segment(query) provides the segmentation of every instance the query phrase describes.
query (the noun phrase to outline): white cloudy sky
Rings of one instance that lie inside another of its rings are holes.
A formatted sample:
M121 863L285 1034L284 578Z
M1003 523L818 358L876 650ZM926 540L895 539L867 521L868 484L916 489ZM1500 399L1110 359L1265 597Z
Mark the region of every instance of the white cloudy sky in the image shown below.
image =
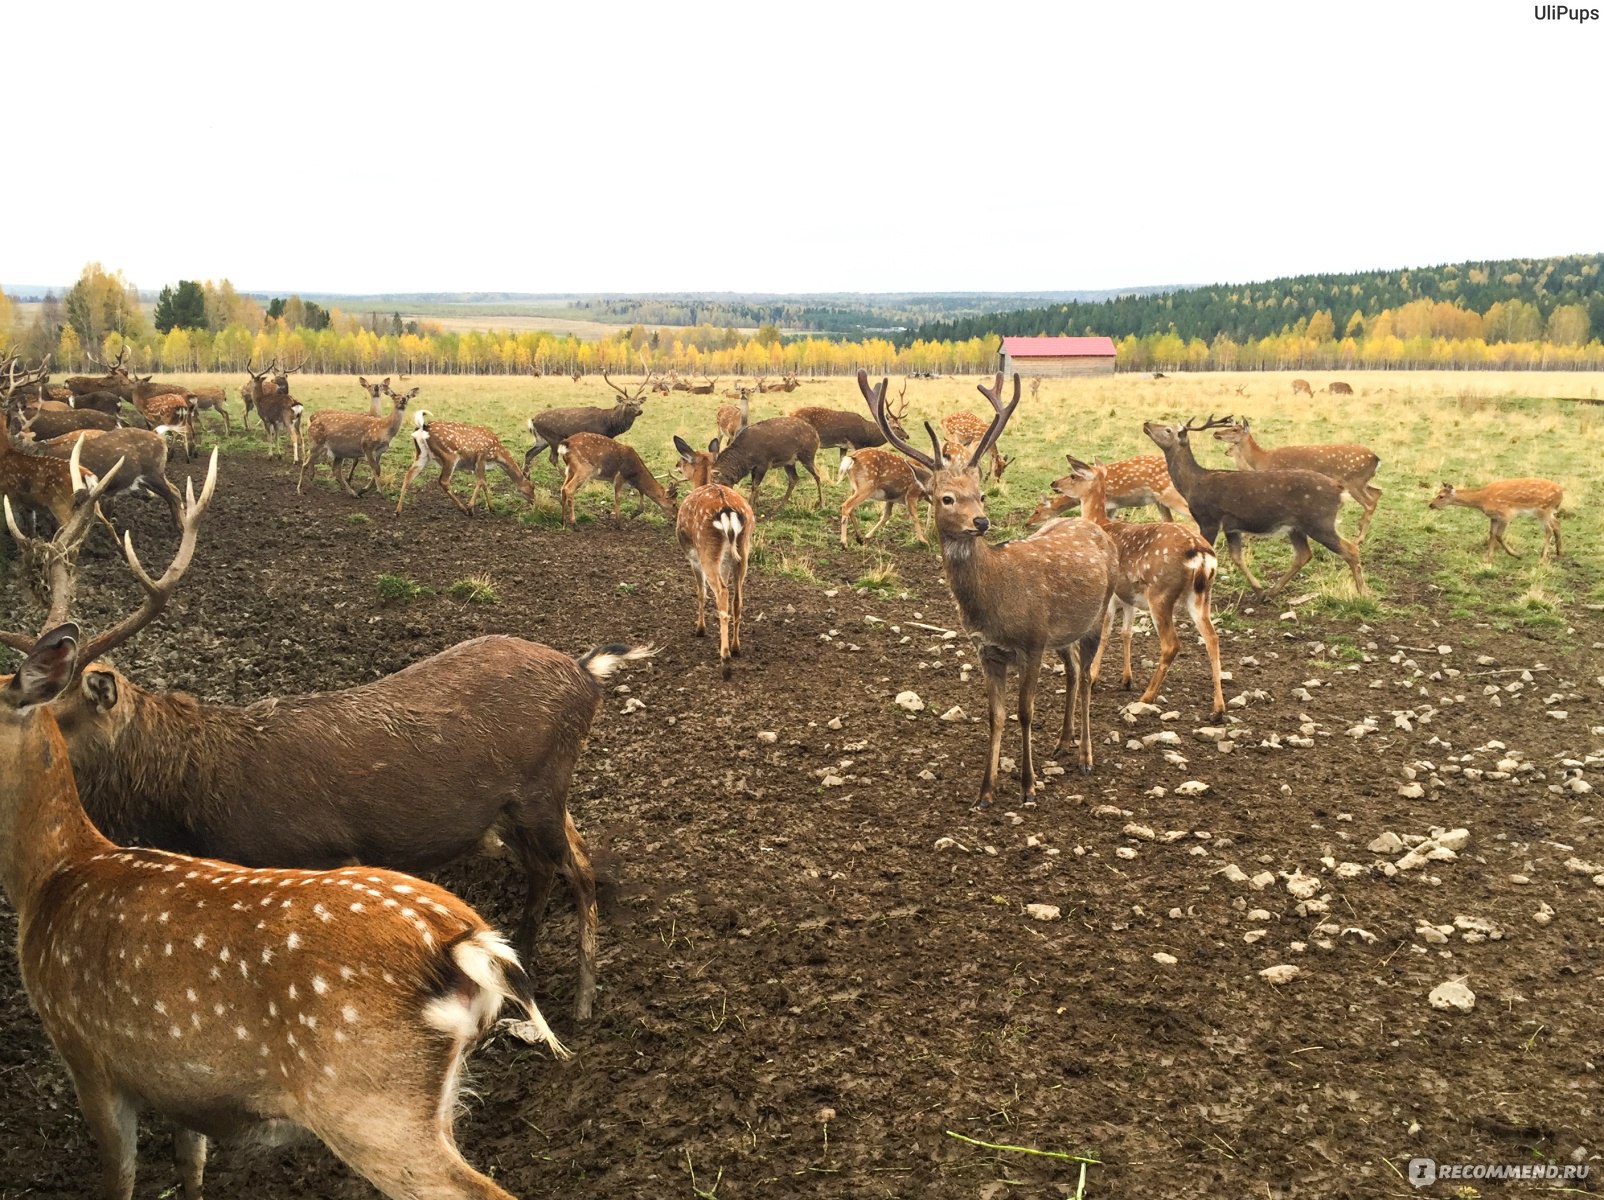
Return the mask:
M1598 123L1604 21L1536 21L1531 0L1047 4L841 3L376 4L306 3L103 6L97 3L12 5L6 44L40 47L37 93L12 92L6 156L58 180L49 190L8 191L0 281L66 284L95 259L148 289L182 278L231 278L240 288L313 291L1032 290L1259 279L1283 274L1604 249Z

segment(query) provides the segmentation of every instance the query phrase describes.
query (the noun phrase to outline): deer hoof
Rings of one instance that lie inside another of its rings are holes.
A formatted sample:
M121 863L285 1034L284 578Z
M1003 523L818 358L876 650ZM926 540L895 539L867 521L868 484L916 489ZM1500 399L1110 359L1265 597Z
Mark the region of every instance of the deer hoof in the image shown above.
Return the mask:
M1090 777L1093 773L1093 765L1089 762L1082 762L1079 767L1079 773L1083 776Z
M701 638L706 636L706 632L705 627L697 627L693 629L693 636Z
M971 812L983 812L991 809L991 801L990 797L981 797L971 808Z
M726 680L730 679L732 675L732 665L729 659L724 659L721 664L721 671L722 677Z
M1060 744L1054 748L1051 754L1051 758L1056 761L1070 756L1073 752L1073 748L1067 744Z

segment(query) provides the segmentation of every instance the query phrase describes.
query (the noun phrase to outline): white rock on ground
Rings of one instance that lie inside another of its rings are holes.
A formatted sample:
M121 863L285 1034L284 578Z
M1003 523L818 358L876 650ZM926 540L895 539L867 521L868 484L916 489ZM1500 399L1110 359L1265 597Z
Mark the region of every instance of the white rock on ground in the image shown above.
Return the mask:
M1209 790L1209 784L1196 780L1188 780L1176 786L1175 792L1180 795L1191 797L1202 795Z
M1279 964L1263 969L1258 973L1260 978L1272 984L1285 984L1299 976L1302 972L1299 966L1288 964Z
M940 715L940 719L945 722L960 722L966 720L967 715L960 706L956 705Z
M909 712L920 712L926 707L924 702L914 691L902 691L895 696L894 702L897 706Z
M1025 911L1028 916L1039 921L1051 921L1058 920L1061 915L1061 910L1058 906L1042 903L1034 903L1025 905Z
M1152 955L1152 960L1161 965L1176 965L1178 960L1175 956L1164 952L1157 952Z
M1452 1009L1466 1013L1474 1009L1476 999L1474 992L1460 979L1453 979L1440 984L1429 993L1428 1002L1434 1008L1442 1010Z

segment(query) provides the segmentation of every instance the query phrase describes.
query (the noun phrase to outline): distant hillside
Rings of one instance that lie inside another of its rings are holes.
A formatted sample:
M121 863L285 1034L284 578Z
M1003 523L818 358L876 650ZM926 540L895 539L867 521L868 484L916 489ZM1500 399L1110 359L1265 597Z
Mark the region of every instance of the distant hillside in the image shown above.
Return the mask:
M1587 310L1593 335L1604 332L1604 254L1551 258L1469 262L1412 269L1298 276L1257 283L1184 288L1159 293L1129 294L1098 300L1077 299L1033 308L1013 308L980 315L947 317L918 325L899 341L944 341L1003 335L1101 334L1120 340L1172 333L1184 341L1212 342L1220 336L1242 344L1306 326L1323 313L1339 338L1346 333L1361 333L1368 319L1422 300L1485 315L1496 305L1528 304L1545 323L1556 308L1580 305Z

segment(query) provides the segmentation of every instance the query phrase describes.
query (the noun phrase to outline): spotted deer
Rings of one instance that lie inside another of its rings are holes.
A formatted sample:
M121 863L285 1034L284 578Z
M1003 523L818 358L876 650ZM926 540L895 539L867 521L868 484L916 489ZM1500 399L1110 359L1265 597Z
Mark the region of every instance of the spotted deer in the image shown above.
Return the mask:
M383 405L384 398L391 395L389 376L375 383L359 376L359 387L367 394L370 405L369 415L373 417L380 417L384 416Z
M929 471L897 452L871 447L845 454L841 460L842 473L853 489L841 509L840 543L846 548L849 522L859 543L867 543L889 519L896 504L900 502L906 505L915 536L923 546L929 543L919 511L919 501L928 499ZM879 520L864 534L858 522L858 510L864 503L882 501L885 507Z
M1563 488L1554 482L1539 478L1522 478L1494 482L1479 488L1458 488L1444 481L1439 492L1428 504L1436 511L1451 506L1461 506L1476 509L1488 516L1490 523L1486 557L1490 563L1494 557L1495 544L1512 557L1521 557L1508 547L1504 537L1509 521L1518 516L1536 518L1545 528L1540 558L1548 559L1550 537L1555 558L1561 557L1561 537L1557 511L1563 500Z
M406 406L419 390L415 388L404 394L391 393L391 412L383 417L364 412L326 411L315 412L307 423L306 441L297 488L299 495L310 469L315 483L317 467L326 458L330 461L332 474L348 495L356 499L381 484L382 457L400 431ZM370 479L360 493L353 488L352 481L359 463L365 460L370 468ZM351 467L345 476L341 477L340 464L348 461Z
M646 500L650 499L671 519L677 515L677 484L671 484L666 490L646 466L637 451L625 444L599 434L577 433L558 446L558 454L565 467L565 479L561 489L561 506L564 523L575 524L575 495L589 480L598 479L613 482L613 517L620 518L621 497L625 487L634 488L639 498L635 515L641 515Z
M187 389L173 390L174 385L156 383L151 376L132 376L132 405L152 430L167 429L179 432L183 442L186 460L192 459L197 404Z
M750 389L743 386L738 389L736 404L719 405L716 414L716 422L720 437L726 445L750 424Z
M1094 769L1090 708L1091 668L1101 641L1101 629L1119 571L1115 543L1096 525L1086 520L1056 520L1028 538L993 545L983 538L989 529L978 465L993 448L1020 402L1020 377L1014 374L1012 402L1002 405L1003 375L997 374L994 387L979 386L993 408L995 418L964 459L949 460L941 438L927 422L932 453L918 451L892 429L885 405L887 379L871 390L865 371L858 371L858 384L874 418L890 444L932 472L928 487L947 581L967 631L977 648L987 690L990 743L976 807L987 808L993 800L1004 728L1007 673L1010 663L1019 669L1018 717L1022 742L1019 772L1023 800L1030 802L1036 793L1031 734L1042 656L1056 649L1070 675L1064 721L1054 756L1075 754L1075 713L1080 712L1078 762L1083 774Z
M1223 528L1233 561L1255 592L1267 591L1243 561L1243 534L1271 535L1285 531L1294 550L1293 566L1268 591L1278 593L1312 558L1311 538L1344 558L1350 568L1358 594L1367 595L1359 548L1339 535L1335 522L1344 494L1343 485L1325 475L1309 470L1221 471L1202 468L1189 444L1189 434L1229 426L1231 418L1209 418L1204 424L1173 426L1150 421L1143 424L1144 433L1164 452L1172 480L1183 495L1205 541L1212 547Z
M749 562L755 517L752 505L733 488L715 481L720 454L718 438L713 439L706 451L698 452L677 435L673 440L680 457L680 468L693 488L679 507L675 533L698 581L695 636L706 636L706 603L710 593L716 606L719 624L721 673L726 680L732 675L731 659L741 654L740 630L744 603L744 584Z
M414 445L415 459L403 478L395 512L400 516L408 487L431 462L439 463L438 485L461 511L471 518L476 500L483 490L486 514L490 513L490 491L486 476L486 466L496 466L510 478L526 500L534 501L533 487L515 459L491 430L484 426L455 422L430 421L427 410L420 410L415 417ZM452 491L449 485L455 471L465 465L471 465L475 474L475 483L466 506Z
M282 435L289 441L292 463L298 464L301 456L301 422L304 406L290 395L288 375L299 369L302 364L281 373L275 359L259 374L248 361L246 369L252 380L242 392L245 399L245 424L248 429L248 416L253 407L258 413L270 441L269 458L283 457L278 442Z
M231 434L230 415L227 408L227 394L224 388L216 386L203 386L189 389L189 393L193 400L196 420L202 412L214 412L222 418L225 438Z
M0 420L0 497L4 497L8 526L11 522L11 506L50 514L59 526L64 526L82 501L79 484L83 478L82 441L75 441L69 451L69 462L54 456L27 452L12 440L6 422ZM20 533L14 533L20 545L22 541Z
M1313 399L1313 391L1309 381L1302 379L1294 379L1291 383L1291 387L1295 396L1301 394Z
M885 445L885 438L874 423L857 414L826 407L806 406L792 410L789 416L811 424L818 434L820 448L836 448L841 452L837 473L845 471L845 460L849 453L862 449ZM896 402L889 410L889 420L901 431L900 423L906 412L906 380Z
M181 527L181 495L166 475L169 453L167 442L159 433L132 428L122 428L112 431L78 430L36 444L39 453L68 461L77 449L83 467L97 477L107 477L121 463L112 479L106 498L127 494L159 497L169 505L175 527Z
M137 1125L142 1110L173 1122L176 1163L185 1200L200 1200L208 1139L287 1122L311 1132L352 1169L394 1200L424 1196L513 1200L509 1194L462 1160L451 1129L464 1060L510 999L527 1013L524 1033L562 1059L569 1056L541 1014L516 955L473 909L445 889L405 875L368 867L303 870L254 869L151 849L121 848L101 834L81 804L68 745L52 708L85 666L80 627L63 622L40 635L13 676L0 681L0 882L16 914L18 963L25 992L68 1073L99 1158L99 1194L107 1200L130 1200L135 1182Z
M1175 609L1183 602L1206 647L1213 684L1212 717L1224 715L1219 640L1211 619L1211 598L1217 563L1213 548L1196 533L1172 521L1134 523L1112 520L1107 515L1107 467L1100 463L1086 464L1070 456L1073 472L1059 482L1067 484L1064 494L1053 499L1078 498L1083 511L1111 537L1120 555L1113 600L1105 616L1098 656L1092 667L1093 682L1098 678L1116 612L1122 616L1123 688L1132 687L1132 621L1138 608L1150 612L1160 643L1160 659L1152 677L1140 697L1140 703L1153 703L1181 646L1174 620ZM1030 516L1028 524L1036 525L1056 515L1049 500Z
M1213 438L1226 443L1228 455L1244 470L1304 469L1319 472L1339 482L1348 496L1364 509L1354 542L1364 543L1382 493L1371 482L1380 464L1380 458L1365 446L1357 444L1329 444L1301 445L1266 449L1255 440L1248 418L1243 418L1233 424L1216 430Z
M945 435L945 440L941 448L944 456L953 459L963 458L984 438L990 427L990 423L973 413L959 412L941 418L941 426ZM995 481L1000 481L1004 470L1013 460L1004 458L994 444L989 448L991 477Z
M588 406L579 406L547 409L530 418L527 428L536 440L524 457L523 470L527 475L540 451L548 449L553 466L557 463L556 447L576 432L589 432L615 438L628 431L643 410L646 394L652 382L650 374L634 392L627 391L611 381L604 370L603 379L619 398L612 409Z
M1173 521L1177 512L1189 515L1184 499L1173 486L1163 456L1137 456L1105 465L1105 515L1113 519L1120 510L1154 505L1164 521ZM1078 504L1081 491L1075 486L1073 474L1054 480L1052 490L1069 498L1069 503L1054 509L1055 514L1071 511ZM1079 460L1066 454L1066 458L1073 467Z

